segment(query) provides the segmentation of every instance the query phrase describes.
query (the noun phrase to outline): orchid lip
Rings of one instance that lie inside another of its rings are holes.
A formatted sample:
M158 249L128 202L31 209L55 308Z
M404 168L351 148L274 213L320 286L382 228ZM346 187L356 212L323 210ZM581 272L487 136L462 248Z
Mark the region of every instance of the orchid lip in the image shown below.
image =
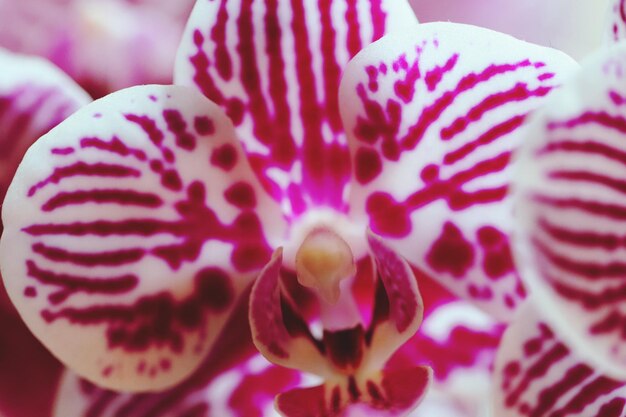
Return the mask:
M296 274L298 282L312 290L317 297L322 335L314 334L311 319L307 317L306 308L295 302L282 283L284 269L282 248L277 249L272 258L258 276L251 293L249 315L254 343L261 353L271 362L323 377L323 384L314 388L289 391L277 397L277 408L286 415L292 415L290 410L306 397L322 395L323 406L338 411L362 403L378 408L393 409L392 403L396 402L393 386L401 385L402 378L386 367L388 360L398 348L414 335L422 321L423 305L415 276L407 261L381 238L368 231L364 240L374 263L376 293L374 297L372 318L368 324L362 316L352 286L359 272L356 267L350 245L330 227L319 227L311 230L301 244L296 256ZM409 395L410 401L400 407L409 409L420 400L433 377L428 367L417 367L410 371L415 373L416 389Z

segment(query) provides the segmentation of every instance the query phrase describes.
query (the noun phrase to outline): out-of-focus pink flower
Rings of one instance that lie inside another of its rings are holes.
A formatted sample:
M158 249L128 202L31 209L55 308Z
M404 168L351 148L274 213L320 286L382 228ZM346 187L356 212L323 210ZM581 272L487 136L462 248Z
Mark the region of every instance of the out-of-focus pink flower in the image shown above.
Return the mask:
M600 47L605 37L605 23L608 0L553 0L549 1L535 0L411 0L411 4L421 22L440 21L448 21L472 24L500 31L527 41L559 49L578 59L585 57Z
M193 4L192 0L163 1L159 0L34 0L24 1L0 0L0 46L16 52L36 55L47 58L64 70L96 98L118 89L144 83L171 83L171 70L184 25Z

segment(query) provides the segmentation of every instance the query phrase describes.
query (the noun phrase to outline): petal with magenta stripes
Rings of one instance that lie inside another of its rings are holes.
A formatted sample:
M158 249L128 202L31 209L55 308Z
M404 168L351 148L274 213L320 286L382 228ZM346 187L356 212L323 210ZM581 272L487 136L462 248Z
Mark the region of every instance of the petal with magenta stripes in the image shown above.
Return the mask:
M67 76L49 62L38 58L19 55L0 49L0 107L0 201L3 200L10 182L25 152L34 141L90 100L89 96ZM0 308L13 310L6 296L4 287L0 284Z
M624 383L607 377L582 361L580 357L557 337L546 320L541 315L540 311L531 299L519 309L518 314L505 334L499 351L495 369L493 415L501 417L519 417L523 416L542 417L554 416L605 417L621 417L626 411L626 387Z
M519 224L517 249L521 274L539 300L539 306L561 337L587 361L614 377L626 378L626 335L623 328L626 323L626 227L623 220L626 216L626 87L626 45L621 44L605 51L586 64L581 72L536 114L529 127L526 145L521 149L516 183Z
M384 238L414 265L442 282L458 295L472 300L493 314L505 320L525 294L513 264L509 240L513 212L508 191L511 174L510 156L520 142L522 125L528 113L539 106L564 77L578 67L572 59L557 51L529 44L499 33L475 27L448 23L423 24L401 37L390 36L368 47L349 64L341 88L342 113L352 150L354 175L351 194L351 216L357 219L368 218L373 232Z
M279 201L291 216L296 217L312 206L329 206L341 211L346 211L345 190L350 178L349 157L337 99L341 74L347 62L362 48L391 30L402 30L415 24L416 20L407 0L325 0L313 1L291 0L225 0L211 1L198 1L190 19L178 55L175 76L176 83L194 86L223 108L232 119L256 172L269 192Z
M0 247L4 281L10 297L34 334L60 359L79 374L103 386L124 390L154 390L175 384L195 369L211 346L240 293L271 255L271 249L285 227L276 205L258 184L235 138L232 124L219 108L189 87L142 86L120 91L88 105L41 138L30 148L10 187L3 208L5 228Z
M91 101L88 95L67 76L54 66L43 59L16 54L0 49L0 67L3 75L0 79L0 147L0 197L3 198L17 166L26 150L35 140L55 126L79 108Z

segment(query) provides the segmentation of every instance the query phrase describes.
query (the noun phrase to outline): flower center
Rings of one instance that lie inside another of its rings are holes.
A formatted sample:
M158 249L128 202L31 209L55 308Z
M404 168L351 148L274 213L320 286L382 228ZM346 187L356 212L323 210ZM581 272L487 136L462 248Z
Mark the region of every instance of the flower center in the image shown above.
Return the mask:
M349 245L336 233L327 227L321 227L312 230L305 238L296 254L296 273L299 283L304 286L312 289L327 303L333 305L339 300L340 292L340 284L342 280L352 277L356 271L354 257Z

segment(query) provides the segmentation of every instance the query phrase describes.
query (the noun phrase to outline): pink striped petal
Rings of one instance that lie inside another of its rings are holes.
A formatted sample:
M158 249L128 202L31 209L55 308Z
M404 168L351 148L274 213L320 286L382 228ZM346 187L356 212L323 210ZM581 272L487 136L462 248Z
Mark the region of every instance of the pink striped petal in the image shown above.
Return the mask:
M458 295L471 299L491 313L506 320L525 294L513 265L509 241L512 210L508 193L511 154L520 141L520 128L528 113L540 105L546 97L576 65L573 60L559 52L525 43L502 34L475 27L446 23L422 24L403 38L389 37L367 48L348 65L340 96L343 114L353 156L354 178L351 196L351 216L355 219L367 219L373 231L383 237L414 265L442 282Z
M7 51L0 49L0 107L0 201L3 200L10 182L26 150L34 141L83 105L90 101L89 97L68 77L55 67L42 59L13 54ZM4 287L0 284L0 308L13 309L7 298Z
M8 192L3 209L5 228L0 248L5 286L27 325L57 357L81 375L103 386L127 390L147 390L172 386L193 371L207 353L241 291L264 264L284 228L279 211L257 183L237 143L231 123L217 106L187 87L143 86L121 91L87 106L43 137L29 150Z
M285 208L290 216L296 217L312 206L330 206L341 211L346 211L345 190L350 178L349 159L345 136L339 113L337 97L342 70L350 58L364 46L379 38L388 30L402 30L415 24L414 15L406 0L338 0L302 1L275 0L266 2L247 0L198 1L189 21L178 56L175 79L176 83L194 86L224 108L235 124L256 172L262 178L266 188Z
M566 343L578 350L582 358L614 377L626 378L625 290L626 254L624 247L626 204L626 189L624 179L626 155L626 45L620 45L604 52L588 63L573 81L559 92L533 120L528 130L527 145L520 154L519 175L516 179L520 217L518 249L522 275L537 297L539 306Z
M519 315L507 331L499 352L495 372L494 416L505 417L521 417L525 416L540 417L559 416L578 417L621 417L626 411L626 385L602 374L582 361L580 357L556 337L549 324L541 315L538 308L530 301L519 310Z
M612 0L612 3L609 16L609 39L611 43L617 43L626 39L626 0Z

